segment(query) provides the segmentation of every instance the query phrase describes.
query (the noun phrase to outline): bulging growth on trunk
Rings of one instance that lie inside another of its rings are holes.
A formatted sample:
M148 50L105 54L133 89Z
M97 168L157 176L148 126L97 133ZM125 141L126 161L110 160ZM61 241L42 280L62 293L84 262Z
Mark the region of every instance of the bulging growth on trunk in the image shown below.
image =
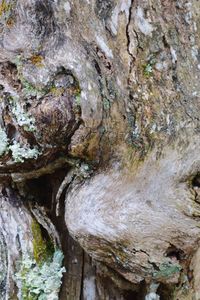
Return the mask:
M199 136L200 90L200 2L196 0L153 1L143 0L44 0L0 0L0 253L0 299L37 300L51 299L84 300L127 300L131 299L158 300L200 300L199 246L200 226L200 161L199 157L200 141Z

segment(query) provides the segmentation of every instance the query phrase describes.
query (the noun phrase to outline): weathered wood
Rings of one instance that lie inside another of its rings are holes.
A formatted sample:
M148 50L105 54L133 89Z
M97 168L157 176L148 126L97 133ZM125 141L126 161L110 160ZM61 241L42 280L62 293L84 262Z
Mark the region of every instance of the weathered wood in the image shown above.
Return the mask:
M31 269L47 267L43 261L38 262L38 256L46 256L46 263L57 254L56 246L62 248L65 258L64 264L66 268L60 298L72 300L116 300L162 298L199 300L199 272L194 263L199 261L200 173L199 149L200 75L200 2L196 0L153 1L147 0L44 0L1 0L0 5L0 182L3 191L13 191L0 196L2 207L0 214L0 258L2 271L8 267L2 262L7 253L11 253L7 265L14 265L9 278L12 282L5 292L17 296L14 275L16 271L15 260L21 253L15 253L18 241L13 239L13 249L9 240L16 231L11 222L23 227L22 237L26 235L31 251L28 246L24 251L29 251L34 262ZM59 262L60 267L53 296L58 299L59 279L63 270ZM33 248L37 241L41 242L38 254ZM42 284L39 288L40 293L44 293ZM16 209L17 198L21 205ZM20 219L21 210L26 215ZM38 237L33 236L38 229ZM0 273L0 280L5 280ZM2 297L6 297L3 289Z

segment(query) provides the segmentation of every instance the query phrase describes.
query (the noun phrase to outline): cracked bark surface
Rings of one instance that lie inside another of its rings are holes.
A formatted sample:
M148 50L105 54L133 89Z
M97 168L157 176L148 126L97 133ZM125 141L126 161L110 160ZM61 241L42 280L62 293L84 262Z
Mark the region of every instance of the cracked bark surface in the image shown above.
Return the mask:
M137 0L57 0L53 1L29 0L1 0L0 5L0 180L1 187L0 202L0 296L2 300L19 298L19 286L16 282L15 275L27 253L33 258L36 252L34 239L39 239L45 250L49 242L54 250L61 248L64 255L63 263L66 269L59 294L55 292L55 299L86 300L172 299L199 300L200 296L199 254L200 214L199 202L200 188L199 132L200 92L199 80L200 64L199 50L200 44L200 4L198 0L163 1ZM39 237L35 238L34 223L39 232Z

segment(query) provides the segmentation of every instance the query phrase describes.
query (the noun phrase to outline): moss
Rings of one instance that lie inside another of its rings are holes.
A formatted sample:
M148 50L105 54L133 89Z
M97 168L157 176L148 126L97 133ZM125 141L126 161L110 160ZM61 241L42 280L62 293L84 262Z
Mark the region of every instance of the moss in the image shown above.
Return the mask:
M29 82L21 76L19 76L20 79L23 86L23 92L25 96L41 97L42 96L46 94L47 92L47 90L45 89L39 89L34 86Z
M11 18L10 16L6 22L6 25L10 28L12 28L14 25L16 21L13 15Z
M70 87L57 87L53 84L50 88L50 92L56 96L61 96L66 90L68 94L73 95L75 96L75 100L76 104L80 104L80 101L81 91L79 86L73 86L69 88Z
M79 94L77 94L75 98L75 103L77 106L81 106L81 95Z
M165 277L163 278L168 278L180 272L182 268L177 262L177 264L173 264L169 262L165 262L167 263L164 263L159 266L159 270L153 273L153 277L156 278Z
M54 96L58 97L62 95L65 91L65 89L63 87L59 88L58 88L54 86L52 86L50 90L50 91Z
M74 87L74 94L77 96L81 96L81 89L79 85L78 84L77 82L77 86Z
M51 257L54 250L54 248L53 244L50 239L47 240L43 238L42 233L40 226L36 220L33 220L31 226L33 237L33 249L34 259L35 259L37 263L42 263L40 262L46 261Z
M17 0L11 0L13 1L6 0L2 0L0 4L0 15L1 23L3 23L9 28L13 27L15 23L16 19L14 12L14 7L15 9Z
M45 95L49 90L49 88L39 88L33 85L33 84L23 77L23 66L25 62L25 61L22 56L23 55L17 55L12 61L16 66L17 67L18 75L17 75L22 84L22 90L25 97L27 97L31 96L39 98ZM34 64L41 67L42 62L43 58L42 56L33 55L29 60Z
M5 1L7 0L2 0L1 4L0 5L0 17L4 14L9 12L11 8L11 4L9 4Z
M44 67L43 60L44 59L43 56L34 54L34 55L31 56L29 60L30 60L31 63L37 67Z

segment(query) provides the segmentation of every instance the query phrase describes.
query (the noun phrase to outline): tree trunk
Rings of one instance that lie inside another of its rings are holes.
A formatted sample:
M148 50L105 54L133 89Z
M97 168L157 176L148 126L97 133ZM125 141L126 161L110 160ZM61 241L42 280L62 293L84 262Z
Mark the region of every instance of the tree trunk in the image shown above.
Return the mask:
M164 1L132 0L45 0L1 0L0 5L0 201L0 299L122 300L135 299L154 300L163 299L200 300L199 244L200 192L199 128L200 96L199 74L200 70L200 2L183 0Z

